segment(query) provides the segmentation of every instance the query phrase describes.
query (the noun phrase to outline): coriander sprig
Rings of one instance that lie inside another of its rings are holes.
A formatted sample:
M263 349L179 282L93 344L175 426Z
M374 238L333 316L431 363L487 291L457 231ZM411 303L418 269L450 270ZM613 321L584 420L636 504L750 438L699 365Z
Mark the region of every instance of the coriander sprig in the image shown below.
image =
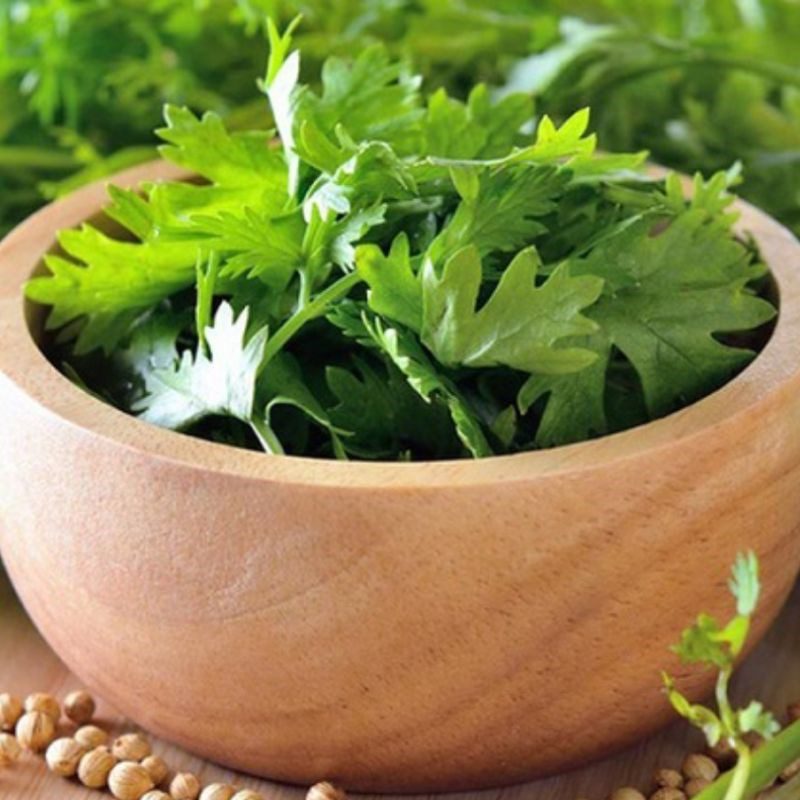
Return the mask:
M780 726L771 712L765 709L761 702L754 700L744 708L734 708L729 696L729 685L735 664L745 645L760 594L759 565L756 555L751 551L737 556L729 586L730 590L736 601L736 614L723 628L713 617L701 613L694 625L684 631L680 643L673 648L685 664L702 664L719 670L715 695L717 711L692 703L676 688L672 678L665 672L664 680L670 702L678 713L702 730L710 746L715 746L721 741L727 742L737 753L737 765L724 783L724 795L719 795L719 787L707 797L722 797L726 800L742 800L751 793L751 777L753 770L753 755L746 735L754 733L769 741L779 732Z

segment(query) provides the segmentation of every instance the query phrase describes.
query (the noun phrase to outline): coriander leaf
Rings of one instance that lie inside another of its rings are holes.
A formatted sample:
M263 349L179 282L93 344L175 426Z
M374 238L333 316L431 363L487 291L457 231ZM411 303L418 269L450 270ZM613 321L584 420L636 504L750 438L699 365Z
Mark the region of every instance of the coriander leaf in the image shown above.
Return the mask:
M101 346L109 353L129 329L132 322L144 311L166 297L193 284L198 249L191 241L187 242L154 239L145 243L117 241L88 224L77 230L64 230L59 235L59 243L67 257L50 253L45 258L45 265L51 274L32 278L24 288L29 298L52 307L47 320L48 329L58 328L80 318L81 326L74 350L79 355Z
M548 230L542 219L557 208L557 200L569 181L569 174L555 167L526 164L495 169L467 164L454 165L452 173L457 188L462 194L462 200L455 213L429 248L428 257L439 264L463 246L474 244L482 255L494 252L514 252Z
M670 703L678 714L686 719L696 727L702 730L710 746L714 746L722 739L724 725L721 719L711 710L699 704L693 704L681 693L677 690L672 679L667 674L663 674L663 679Z
M768 302L752 295L746 288L748 282L762 273L762 268L753 264L749 252L717 226L707 225L704 211L688 211L671 221L665 231L654 233L652 220L647 218L627 227L616 236L603 240L587 257L569 261L573 275L597 275L606 281L604 295L587 314L631 362L640 376L649 413L655 418L716 388L753 357L752 351L719 342L713 334L752 329L774 318L775 310Z
M746 708L740 709L737 713L737 722L739 729L742 733L756 733L768 740L773 738L780 730L780 725L770 711L765 710L762 703L754 700Z
M693 626L683 631L680 643L672 649L679 656L684 663L699 663L713 665L721 669L730 666L732 662L732 655L722 634L722 630L716 620L705 614L701 614Z
M177 344L179 335L188 325L190 318L187 313L178 313L165 310L155 312L149 315L135 327L126 346L116 350L113 359L115 365L131 376L142 380L155 370L167 369L173 366L179 358Z
M163 112L167 125L156 132L167 144L161 146L160 151L166 159L204 177L215 185L233 188L272 191L286 186L286 166L280 151L269 144L271 132L255 130L231 133L227 131L222 119L216 114L208 112L198 119L188 108L168 105Z
M446 404L460 440L474 457L483 457L493 454L477 418L455 386L448 378L439 373L411 332L400 328L383 326L379 318L362 314L360 327L355 320L345 321L342 328L362 340L367 338L384 353L405 377L411 387L428 403L438 397Z
M204 331L209 353L184 351L179 363L168 368L156 368L146 376L146 395L135 406L142 419L163 427L180 430L207 416L214 415L230 416L248 423L252 418L257 373L262 359L267 337L267 328L260 328L246 343L245 336L249 316L247 308L235 319L231 306L223 301L217 310L213 324Z
M443 403L437 400L426 402L409 384L395 367L378 365L374 368L361 358L354 358L353 371L340 367L329 366L325 373L328 386L336 399L336 405L329 409L330 417L338 427L351 433L342 443L347 451L362 458L386 458L409 449L426 453L433 457L457 454L460 449L447 408Z
M523 415L541 398L546 397L547 401L536 432L535 441L539 447L548 447L582 441L594 436L605 434L609 430L605 404L605 392L611 347L603 333L596 333L567 344L574 344L595 353L597 357L594 362L573 373L565 375L553 374L534 374L529 377L518 394L517 403Z
M368 302L371 309L378 314L400 323L418 333L422 326L422 288L411 266L410 247L408 238L404 233L397 236L392 243L389 253L385 256L377 245L360 245L356 251L356 267L358 272L369 285Z
M353 209L346 215L328 226L327 238L329 243L329 257L332 262L343 269L349 270L356 267L356 249L353 245L364 238L369 231L385 222L386 204L377 202L361 208Z
M265 403L264 420L253 426L268 452L285 452L282 442L280 449L276 449L275 443L281 441L272 427L272 413L278 406L290 406L299 410L309 419L329 433L333 450L337 458L346 459L346 454L341 442L340 435L348 432L335 426L326 411L305 383L300 365L290 353L281 352L271 359L264 369L258 381L258 404ZM272 434L265 436L265 428Z
M357 198L361 205L372 204L386 199L412 198L416 190L414 179L406 164L400 160L394 150L384 142L371 142L361 145L331 174L322 174L310 188L303 202L305 219L310 220L313 209L317 209L323 221L339 214L346 214L351 211L353 198Z
M602 280L591 276L572 277L566 266L558 267L540 287L535 284L541 261L534 247L520 251L503 273L493 293L480 309L476 309L482 278L482 264L477 248L470 246L460 250L447 261L440 277L431 262L427 260L422 271L423 301L422 340L440 362L452 366L486 367L504 365L523 371L559 374L579 370L593 362L596 357L590 350L578 347L559 347L565 338L593 333L597 327L580 312L598 299L603 285Z
M193 220L193 229L207 237L202 240L202 246L226 255L221 272L223 277L236 277L242 275L260 280L274 292L280 292L285 289L295 272L302 263L302 246L305 228L300 211L274 217L244 207L235 211L220 210L215 216L196 216Z
M757 557L753 551L738 554L729 583L730 590L737 602L737 614L748 617L752 615L758 603L760 592L759 567Z
M382 140L402 153L415 143L422 114L419 88L422 80L411 73L407 62L391 60L384 45L376 44L361 51L351 63L337 57L330 57L324 64L321 75L322 91L320 95L308 91L300 100L300 114L331 135L340 124L354 141Z
M424 143L422 151L427 155L453 159L490 159L505 156L511 148L523 125L531 120L534 106L528 95L511 95L492 105L485 85L478 85L471 91L466 104L448 96L444 89L440 89L429 98L422 128Z

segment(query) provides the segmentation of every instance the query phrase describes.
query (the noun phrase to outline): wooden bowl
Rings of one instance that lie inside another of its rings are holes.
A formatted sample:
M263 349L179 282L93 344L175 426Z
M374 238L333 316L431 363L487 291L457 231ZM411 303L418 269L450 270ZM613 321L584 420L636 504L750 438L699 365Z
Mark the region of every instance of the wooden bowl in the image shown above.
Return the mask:
M105 188L97 184L37 213L8 237L0 249L0 543L8 570L25 605L47 640L82 680L142 726L218 762L271 778L306 783L329 777L352 789L386 791L454 790L510 783L574 766L648 734L673 716L660 689L660 669L671 669L694 698L706 693L713 675L686 671L667 650L700 610L727 617L733 608L724 584L737 551L752 547L761 558L765 589L752 640L763 634L786 597L800 565L800 245L787 231L755 209L742 204L742 228L754 234L779 287L782 308L772 338L754 362L723 389L678 413L628 432L573 446L479 461L402 464L349 463L262 455L159 430L103 404L69 383L43 356L33 339L42 317L22 301L21 286L53 244L56 230L94 216L105 203ZM152 165L119 176L121 186L176 172Z

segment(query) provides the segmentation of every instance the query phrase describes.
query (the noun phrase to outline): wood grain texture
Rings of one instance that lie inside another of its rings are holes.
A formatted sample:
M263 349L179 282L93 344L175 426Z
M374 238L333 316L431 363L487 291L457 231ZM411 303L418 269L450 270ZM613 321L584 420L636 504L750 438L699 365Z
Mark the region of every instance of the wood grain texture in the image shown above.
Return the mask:
M498 785L564 769L640 739L671 717L660 690L659 670L668 666L693 697L708 689L710 675L686 671L664 657L668 646L699 610L727 614L725 581L736 551L753 547L761 557L766 589L754 636L773 620L797 576L800 546L800 246L788 231L744 204L742 227L755 236L781 290L781 313L773 337L751 366L721 390L677 414L626 433L554 450L484 460L414 464L343 463L250 453L158 430L100 403L75 387L44 360L27 330L19 287L52 245L55 230L93 216L103 204L103 187L93 186L35 215L0 246L0 546L11 576L40 631L82 681L143 726L198 753L251 772L305 784L326 776L362 790L425 791ZM152 173L152 167L119 178L126 185Z
M532 783L502 789L453 795L454 800L604 800L612 790L623 785L634 785L646 790L654 769L665 766L678 768L685 753L701 748L699 737L685 724L678 722L659 734L610 759L580 768L571 773ZM63 697L69 690L81 686L46 645L12 597L11 591L0 574L0 644L3 654L0 664L0 691L9 690L22 695L33 689L41 689ZM754 697L762 698L780 715L786 705L800 697L800 590L799 585L780 619L738 673L734 683L734 693L742 702ZM40 757L27 756L15 769L0 770L0 799L5 800L93 800L109 797L48 774ZM154 741L154 751L165 758L172 769L194 771L206 784L220 780L259 790L266 800L303 800L305 790L251 778L225 770L162 741ZM134 730L134 726L101 701L100 710L101 723L119 732Z

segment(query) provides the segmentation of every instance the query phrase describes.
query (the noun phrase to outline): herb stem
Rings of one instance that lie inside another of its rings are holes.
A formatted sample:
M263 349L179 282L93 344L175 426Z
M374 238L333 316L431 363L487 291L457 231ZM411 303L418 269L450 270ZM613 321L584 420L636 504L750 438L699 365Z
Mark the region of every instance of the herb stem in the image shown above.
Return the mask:
M331 303L347 294L353 286L357 285L362 279L358 273L352 272L339 279L325 289L288 319L267 342L259 369L259 374L269 362L306 323L323 314Z
M743 798L749 798L773 783L783 770L800 758L800 720L786 728L773 739L767 742L750 756L749 774L742 794ZM726 800L729 788L735 779L735 770L725 774L696 796L695 800Z
M270 454L280 455L284 455L284 448L272 429L265 420L254 416L249 423L264 451Z
M743 742L737 742L735 747L737 755L737 763L731 774L731 780L726 793L724 800L743 800L748 783L751 771L751 762L752 760L750 748Z

